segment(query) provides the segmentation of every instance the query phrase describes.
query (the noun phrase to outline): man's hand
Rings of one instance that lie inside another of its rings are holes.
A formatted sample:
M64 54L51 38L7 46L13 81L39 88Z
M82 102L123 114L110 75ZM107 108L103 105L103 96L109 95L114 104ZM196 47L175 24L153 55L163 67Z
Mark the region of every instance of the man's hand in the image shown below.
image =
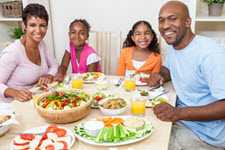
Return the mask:
M46 85L52 82L54 77L52 76L54 75L45 75L41 76L38 82L38 84L39 86Z
M146 82L150 87L154 87L162 85L164 83L164 79L161 75L156 73L152 73L152 75L151 73L149 78L144 78L144 82Z
M178 108L176 108L167 103L163 103L156 105L153 109L154 113L157 117L159 119L163 121L174 122L178 121L179 119L180 121L179 111L181 110Z

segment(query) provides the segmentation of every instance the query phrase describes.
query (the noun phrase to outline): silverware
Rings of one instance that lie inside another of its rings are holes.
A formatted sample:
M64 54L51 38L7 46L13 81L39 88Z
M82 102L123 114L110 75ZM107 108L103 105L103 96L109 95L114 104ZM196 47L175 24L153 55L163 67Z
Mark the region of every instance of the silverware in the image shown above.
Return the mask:
M70 80L71 82L72 76L71 78L70 74L65 82L65 86L69 86L70 84Z
M120 86L122 84L123 80L123 78L120 78L116 84L116 86Z
M155 91L154 90L159 88L163 88L163 84L159 84L159 85L151 87L147 90L151 91Z
M170 91L164 90L163 92L152 98L151 98L147 100L152 101L157 98L169 92Z

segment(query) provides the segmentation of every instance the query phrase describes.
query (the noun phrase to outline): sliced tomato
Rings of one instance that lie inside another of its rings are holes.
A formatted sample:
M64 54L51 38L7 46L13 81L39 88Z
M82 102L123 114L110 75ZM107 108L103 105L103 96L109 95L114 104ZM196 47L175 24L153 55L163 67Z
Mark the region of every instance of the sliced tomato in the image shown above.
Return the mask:
M100 101L103 97L98 95L96 97L95 95L95 100L98 101Z
M24 146L29 145L30 142L18 143L15 142L17 141L13 141L13 144L17 146Z
M58 129L57 125L52 125L48 126L48 128L46 130L46 132L54 132Z
M20 138L24 140L29 140L30 141L34 139L35 137L35 135L33 134L20 134Z
M54 145L47 145L45 148L45 150L55 150L55 149Z
M58 137L62 137L66 135L67 131L65 129L59 128L53 133L56 133Z
M63 150L68 150L68 146L67 142L63 141L56 141L63 144L64 146L63 145Z
M65 107L69 102L69 100L67 99L65 99L62 104L62 107Z

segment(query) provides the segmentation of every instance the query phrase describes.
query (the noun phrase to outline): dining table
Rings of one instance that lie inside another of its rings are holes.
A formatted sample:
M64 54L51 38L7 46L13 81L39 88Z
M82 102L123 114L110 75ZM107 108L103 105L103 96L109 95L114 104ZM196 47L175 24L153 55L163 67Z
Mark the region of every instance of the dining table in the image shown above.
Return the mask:
M143 117L147 120L152 123L154 130L150 136L140 141L133 143L124 145L116 146L99 146L88 144L80 140L76 139L71 149L74 150L167 150L170 138L172 123L170 122L165 122L158 119L154 114L152 108L146 108L145 113ZM19 133L21 133L31 128L52 124L47 121L39 115L35 108L32 100L25 102L20 102L14 99L11 103L13 110L16 114L16 120L20 123L16 125L13 125L7 133L0 137L0 150L10 150L11 143L13 138ZM114 85L112 81L121 78L117 76L106 76L106 80L108 81L108 85L107 89L101 90L101 91L112 94L119 95L123 95L126 99L130 100L132 95L133 91L128 91L124 90L122 86ZM103 116L102 112L98 109L91 109L90 113L85 117L78 121L72 123L62 124L58 124L61 126L69 129L73 131L75 125L77 125L82 122L95 118ZM163 85L163 89L167 90L168 103L174 106L176 99L176 94L173 87L171 82L168 82ZM83 85L83 90L89 93L93 93L99 90L95 84L88 83ZM149 89L149 86L137 86L138 89ZM123 115L132 115L131 111L129 108Z

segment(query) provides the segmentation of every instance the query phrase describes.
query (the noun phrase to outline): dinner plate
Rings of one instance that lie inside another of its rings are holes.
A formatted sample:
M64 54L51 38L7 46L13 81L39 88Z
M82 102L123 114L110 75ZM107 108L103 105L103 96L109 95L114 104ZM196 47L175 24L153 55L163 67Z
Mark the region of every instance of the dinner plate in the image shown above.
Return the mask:
M148 108L150 108L154 107L153 101L147 100L146 104L144 105ZM164 95L158 97L157 99L163 98L164 99L168 101L168 97L165 93Z
M33 134L42 135L46 130L49 126L50 125L44 125L46 126L41 126L32 128L25 131L23 133ZM75 141L75 139L74 135L72 131L66 128L61 126L56 126L59 128L65 129L67 131L66 138L67 136L70 137L69 139L69 143L67 140L68 144L68 148L71 149ZM18 135L19 137L19 134L15 136L11 142L10 146L10 150L14 150L13 147L13 141Z
M81 74L81 75L83 79L84 83L91 83L89 84L94 83L97 81L102 80L106 77L105 76L103 73L99 72L89 72L85 73ZM98 75L98 76L96 79L95 76L97 73Z
M88 144L92 145L101 146L118 146L125 145L138 142L147 138L150 137L151 133L152 134L154 128L153 127L151 123L151 122L146 119L142 117L139 118L142 118L145 122L145 123L149 124L150 127L149 128L150 132L146 133L145 135L138 138L133 139L129 139L125 141L115 142L106 142L98 143L93 140L88 139L84 137L83 137L75 132L75 136L81 141ZM125 119L128 118L135 117L133 116L111 116L113 117L117 117Z
M148 83L144 82L136 80L135 82L137 86L146 86L147 84Z
M136 74L133 76L133 77L135 81L137 86L144 86L148 84L146 82L142 82L141 79L143 78L147 78L150 76L148 74L140 73Z

